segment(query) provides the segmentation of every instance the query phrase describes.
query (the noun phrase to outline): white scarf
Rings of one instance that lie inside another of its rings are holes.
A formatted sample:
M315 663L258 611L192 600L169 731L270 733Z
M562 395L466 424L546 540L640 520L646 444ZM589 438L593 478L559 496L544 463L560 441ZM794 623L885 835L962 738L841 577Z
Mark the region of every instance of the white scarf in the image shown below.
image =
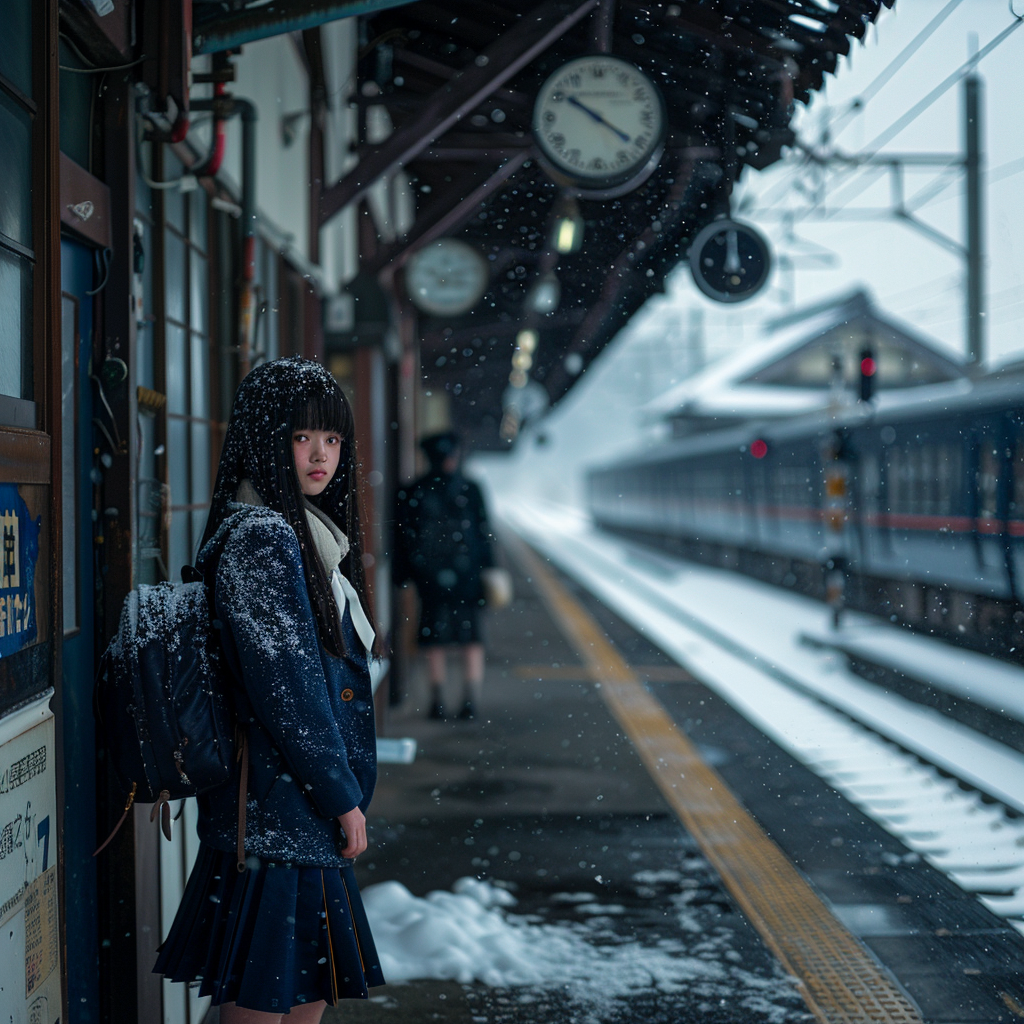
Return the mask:
M307 523L316 552L326 572L330 573L332 592L341 622L347 606L355 630L366 651L369 659L375 636L373 629L362 607L357 591L349 580L340 572L339 564L348 553L350 545L347 537L327 514L303 497L303 504ZM249 479L240 481L235 500L241 503L263 507L264 503Z

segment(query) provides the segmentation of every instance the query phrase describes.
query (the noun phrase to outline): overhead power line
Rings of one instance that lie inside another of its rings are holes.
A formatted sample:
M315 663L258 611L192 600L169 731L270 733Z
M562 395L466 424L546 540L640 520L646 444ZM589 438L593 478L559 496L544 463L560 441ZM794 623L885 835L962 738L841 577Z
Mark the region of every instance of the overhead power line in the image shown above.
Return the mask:
M860 113L864 107L896 74L930 37L963 0L951 0L897 55L872 82L867 85L830 127L833 127L833 136L838 134L847 127L841 121Z
M923 45L959 4L963 0L949 0L945 7L928 23L860 93L843 113L839 114L835 122L826 123L825 129L837 135L847 126L840 123L863 112L865 106ZM782 182L776 183L769 195L765 197L765 203L769 206L784 194L792 179L807 163L806 159L801 159Z
M1024 18L1014 14L1015 20L973 56L966 61L916 104L861 150L861 155L874 155L883 146L894 138L953 86L1024 23ZM891 77L907 59L903 55L910 49L911 53L918 48L961 0L951 0L946 6L863 92L872 89L878 81L886 76ZM758 205L763 210L769 208L784 197L796 174L808 164L806 156L779 182L773 186ZM860 193L858 189L850 198ZM885 84L886 78L878 87Z
M873 155L883 146L893 139L926 110L949 89L975 68L977 64L1024 24L1024 18L1017 18L975 55L970 58L878 136L863 148L862 154Z
M927 186L908 200L907 205L908 209L917 210L936 200L953 184L960 179L958 175L954 177L940 177L931 185ZM1024 158L1020 158L1001 165L988 171L983 174L985 184L989 186L1024 171Z

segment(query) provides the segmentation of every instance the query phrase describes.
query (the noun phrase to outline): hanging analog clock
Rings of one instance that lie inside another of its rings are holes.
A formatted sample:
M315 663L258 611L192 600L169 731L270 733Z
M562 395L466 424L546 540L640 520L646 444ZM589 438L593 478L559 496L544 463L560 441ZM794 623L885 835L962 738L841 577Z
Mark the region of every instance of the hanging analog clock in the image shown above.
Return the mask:
M621 194L642 183L653 171L663 151L666 129L666 112L661 94L648 76L628 61L608 55L589 55L571 60L554 72L541 87L534 105L533 131L547 167L557 181L577 187L582 193Z
M456 316L467 312L480 300L486 289L489 276L487 263L477 251L467 244L456 239L444 238L424 247L412 256L407 266L405 282L409 298L421 311L436 316Z

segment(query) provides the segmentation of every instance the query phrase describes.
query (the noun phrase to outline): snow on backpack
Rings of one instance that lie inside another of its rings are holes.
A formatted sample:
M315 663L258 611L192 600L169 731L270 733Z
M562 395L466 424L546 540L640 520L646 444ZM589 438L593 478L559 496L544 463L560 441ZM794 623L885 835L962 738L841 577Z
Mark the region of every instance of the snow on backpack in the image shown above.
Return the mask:
M244 755L244 743L237 744L235 718L229 694L229 676L212 621L209 591L198 571L187 565L183 570L184 584L141 585L125 600L118 629L100 661L94 692L94 711L109 761L128 794L124 816L98 852L112 840L135 800L154 804L151 821L160 813L163 832L170 839L170 801L197 795L231 779L237 752ZM245 757L243 761L242 796L245 792ZM240 816L240 842L244 832L244 816Z

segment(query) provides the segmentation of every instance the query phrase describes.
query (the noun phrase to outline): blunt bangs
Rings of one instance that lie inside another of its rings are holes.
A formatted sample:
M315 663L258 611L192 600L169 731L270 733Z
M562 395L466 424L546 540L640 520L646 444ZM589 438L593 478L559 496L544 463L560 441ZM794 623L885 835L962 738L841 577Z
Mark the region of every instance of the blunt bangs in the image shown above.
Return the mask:
M319 388L310 394L296 396L296 400L290 410L290 424L293 431L302 429L335 432L346 440L352 435L354 426L349 406L340 388L335 382L334 387L329 389Z

